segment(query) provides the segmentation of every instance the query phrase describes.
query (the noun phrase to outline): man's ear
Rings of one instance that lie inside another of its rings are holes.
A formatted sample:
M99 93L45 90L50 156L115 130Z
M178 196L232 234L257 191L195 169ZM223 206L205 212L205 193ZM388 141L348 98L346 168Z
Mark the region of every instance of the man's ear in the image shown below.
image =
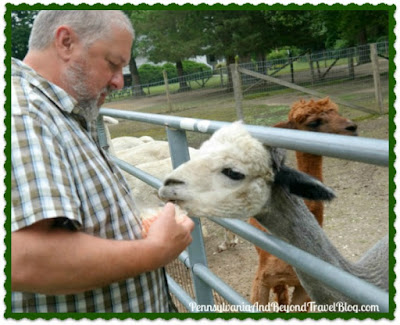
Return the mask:
M74 31L68 26L59 26L56 31L55 36L55 45L57 52L62 59L66 61L68 61L78 40L76 35Z

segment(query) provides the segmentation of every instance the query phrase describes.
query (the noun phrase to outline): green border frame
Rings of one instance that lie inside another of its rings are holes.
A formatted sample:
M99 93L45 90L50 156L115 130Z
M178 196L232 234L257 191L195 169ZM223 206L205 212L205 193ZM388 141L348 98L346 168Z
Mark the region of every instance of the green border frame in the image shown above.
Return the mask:
M63 320L68 319L103 319L107 320L114 319L167 319L236 319L240 320L249 319L335 319L386 319L393 320L396 305L394 298L396 291L394 285L395 276L394 267L396 261L394 255L395 247L394 236L396 232L394 227L395 215L394 209L395 203L394 193L396 188L394 177L396 172L394 164L395 158L394 148L396 143L394 135L396 127L394 120L395 114L394 102L396 98L394 90L395 84L394 72L396 68L394 60L396 52L394 46L396 39L394 29L396 24L394 14L396 5L380 4L376 5L368 4L350 4L346 5L338 4L329 5L325 4L314 5L310 4L290 4L286 5L278 4L267 5L269 4L252 5L247 3L242 5L234 4L225 5L219 4L210 5L206 4L195 5L191 4L185 4L181 5L175 4L164 5L159 3L154 5L142 4L135 5L129 4L111 4L107 5L101 4L82 4L78 5L68 4L61 5L57 4L17 4L6 3L5 20L6 24L5 33L6 39L4 48L6 52L5 61L6 70L5 75L6 86L4 93L6 97L5 106L6 113L5 122L6 127L4 136L6 141L6 146L4 151L6 160L4 165L6 173L5 180L5 199L6 203L5 210L5 258L6 262L5 271L6 278L4 285L6 293L4 301L6 306L4 318L17 320L26 319L42 319L46 320L55 319ZM75 9L88 10L93 9L148 10L269 10L387 10L389 14L389 53L390 57L389 64L389 206L389 213L390 277L391 281L389 291L389 313L319 313L263 314L229 313L220 314L208 313L199 314L193 313L167 314L119 313L46 313L11 313L11 307L10 254L10 243L11 239L10 224L11 206L10 208L11 192L9 187L11 166L10 153L10 131L11 89L10 85L11 73L10 69L11 61L11 10L36 10L40 9Z

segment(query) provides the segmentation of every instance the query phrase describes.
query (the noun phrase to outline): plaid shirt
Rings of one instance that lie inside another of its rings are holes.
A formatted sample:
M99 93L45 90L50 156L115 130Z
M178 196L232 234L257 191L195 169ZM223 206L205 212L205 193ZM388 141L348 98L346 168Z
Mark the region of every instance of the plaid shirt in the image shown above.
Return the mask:
M44 79L33 70L20 61L12 59L12 153L12 180L11 184L12 198L12 215L11 230L16 231L43 219L57 218L69 227L98 237L121 240L132 240L141 238L140 220L134 215L135 207L130 190L120 171L110 159L109 155L99 147L95 123L87 123L80 115L80 109L73 98L60 88ZM12 312L167 312L171 310L164 270L162 268L124 281L90 291L72 295L59 295L55 296L16 292L12 292Z

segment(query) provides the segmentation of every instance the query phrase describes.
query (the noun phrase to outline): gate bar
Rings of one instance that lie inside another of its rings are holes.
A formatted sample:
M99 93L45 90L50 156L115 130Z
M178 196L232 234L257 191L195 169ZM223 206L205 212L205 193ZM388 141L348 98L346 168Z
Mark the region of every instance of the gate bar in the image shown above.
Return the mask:
M191 298L187 293L186 291L182 289L180 285L170 276L166 273L169 288L170 290L175 296L184 306L185 308L191 312L198 312L192 307L197 305L196 301Z
M219 278L213 273L204 265L198 263L192 267L193 273L199 277L212 288L216 291L222 296L231 304L235 306L240 306L242 307L247 306L252 307L247 309L246 308L246 312L258 312L257 308L253 305L246 299L239 294L233 289Z
M258 312L256 308L247 300L239 294L228 285L221 279L217 276L208 268L201 264L196 264L192 267L190 264L188 254L185 250L178 257L181 262L185 264L186 267L191 268L196 275L200 277L203 281L207 283L231 304L239 306L252 306L245 311L250 310L252 312Z
M177 167L190 159L186 135L186 131L182 130L171 129L167 127L166 129L168 138L173 168L177 168ZM195 224L195 228L192 232L192 242L187 249L189 255L190 265L201 264L207 266L207 261L201 226L200 218L191 217ZM212 306L214 305L214 299L211 288L193 272L193 283L197 304Z
M389 163L389 142L385 140L371 138L357 137L323 133L319 133L304 131L261 126L245 125L250 134L264 143L271 146L278 147L320 155L356 161L388 167ZM222 127L232 123L200 119L186 118L171 116L136 112L102 108L99 113L117 118L121 118L159 125L203 133L212 133Z
M358 302L367 305L378 305L380 312L389 312L389 297L388 293L372 284L349 273L318 258L270 234L264 232L241 220L224 218L208 218L212 221L230 230L264 250L269 252L293 266L305 272L314 278L339 291Z

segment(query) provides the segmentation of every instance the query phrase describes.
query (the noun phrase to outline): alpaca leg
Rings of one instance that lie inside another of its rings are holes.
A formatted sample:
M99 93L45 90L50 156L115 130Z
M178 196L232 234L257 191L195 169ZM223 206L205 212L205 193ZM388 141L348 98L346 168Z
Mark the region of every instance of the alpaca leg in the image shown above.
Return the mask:
M267 305L270 301L270 294L271 288L264 285L260 279L256 276L253 281L250 300L252 304L254 304L258 303L258 305Z
M235 247L239 241L237 235L226 229L224 229L224 241L218 245L218 252L221 252L227 250L228 248Z
M279 305L279 306L284 305L289 305L290 299L289 293L288 286L284 284L281 284L274 287L273 286L273 291L276 295L277 297L277 301Z
M239 237L234 233L228 230L226 230L226 237L228 241L228 247L235 247L239 242Z
M227 231L228 230L224 229L224 241L218 245L217 250L218 252L222 252L228 249L228 244Z
M224 242L220 243L217 248L218 253L222 252L226 250L227 250L227 245L225 240Z
M306 303L310 302L311 300L307 293L303 287L299 285L294 287L294 291L293 291L291 304L293 305L297 305L301 306ZM307 308L307 312L308 310L310 308Z

